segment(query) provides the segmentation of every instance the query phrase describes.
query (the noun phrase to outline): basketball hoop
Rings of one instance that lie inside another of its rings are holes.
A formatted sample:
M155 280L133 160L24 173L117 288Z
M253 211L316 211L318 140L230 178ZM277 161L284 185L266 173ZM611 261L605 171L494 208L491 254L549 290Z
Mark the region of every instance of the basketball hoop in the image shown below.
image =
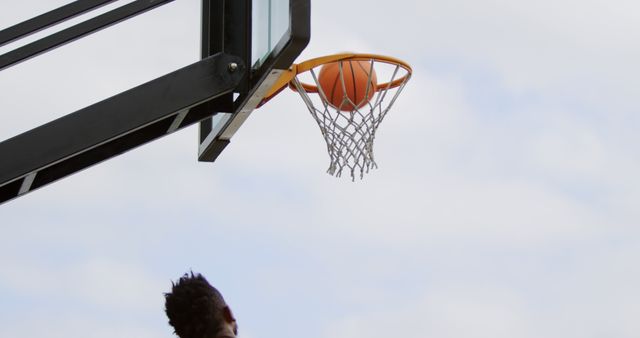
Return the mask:
M369 54L338 54L313 59L294 65L284 73L265 96L264 103L277 94L287 86L299 93L319 127L326 142L330 163L327 172L339 178L345 169L354 181L357 175L362 179L364 174L377 167L374 157L373 146L377 129L411 76L413 70L407 63L391 57Z

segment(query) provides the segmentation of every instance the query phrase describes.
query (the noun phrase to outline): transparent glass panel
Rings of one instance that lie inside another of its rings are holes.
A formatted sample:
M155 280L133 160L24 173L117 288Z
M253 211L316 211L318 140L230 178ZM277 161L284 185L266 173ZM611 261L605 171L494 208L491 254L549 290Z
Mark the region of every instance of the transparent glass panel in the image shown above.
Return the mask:
M254 0L252 6L252 62L254 69L260 66L267 56L271 53L273 49L288 31L290 22L290 11L289 6L290 0Z

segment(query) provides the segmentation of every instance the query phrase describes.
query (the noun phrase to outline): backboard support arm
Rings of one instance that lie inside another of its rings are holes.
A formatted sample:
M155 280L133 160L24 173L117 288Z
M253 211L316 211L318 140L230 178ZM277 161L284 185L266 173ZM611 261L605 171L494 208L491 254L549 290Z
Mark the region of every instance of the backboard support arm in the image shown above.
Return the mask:
M247 69L242 59L228 54L219 53L200 61L53 121L0 143L0 203L13 199L86 168L209 117L217 110L231 110L218 100L232 92L245 76ZM205 102L215 102L214 109L202 109Z

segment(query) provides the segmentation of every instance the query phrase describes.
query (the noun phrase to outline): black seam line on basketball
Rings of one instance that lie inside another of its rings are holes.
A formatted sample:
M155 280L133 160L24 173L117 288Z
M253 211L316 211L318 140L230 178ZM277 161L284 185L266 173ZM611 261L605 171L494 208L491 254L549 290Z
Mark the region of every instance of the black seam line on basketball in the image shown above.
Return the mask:
M332 87L331 94L330 103L333 104L334 100L336 87L341 75L341 68L338 64L338 76L334 79L334 83ZM342 104L342 102L341 100L339 108L338 106L337 108L339 111ZM344 100L344 97L340 99L343 100ZM340 61L340 65L342 62L343 61Z
M347 109L343 110L342 107L348 108L349 105L351 100L350 100L348 92L347 84L345 80L345 72L346 70L343 63L341 77L340 77L342 84L343 92L342 99L340 105L340 110L343 111L347 111ZM348 60L350 69L352 69L349 61Z
M358 104L357 101L356 103L358 97L357 92L355 76L355 72L353 66L353 61L350 60L349 63L352 79L353 92L354 100L355 101L351 102L353 109L357 108Z
M359 67L367 74L367 88L366 86L365 91L362 102L370 102L369 98L368 97L369 92L367 89L371 88L371 91L372 95L375 91L373 85L373 63L370 63L369 70L365 69L361 62L358 62Z
M345 72L347 71L345 67L345 62L341 61L341 67L338 78L340 82L340 87L342 88L342 92L339 109L341 111L347 111L342 109L345 108L345 103L349 104L348 103L348 90L347 85L345 79Z
M348 101L347 84L345 80L346 74L345 74L347 70L346 71L345 63L349 61L340 61L341 66L343 66L339 70L339 75L337 79L338 80L340 81L340 85L342 89L342 92L339 109L340 111L344 111L343 109L345 106L345 101Z

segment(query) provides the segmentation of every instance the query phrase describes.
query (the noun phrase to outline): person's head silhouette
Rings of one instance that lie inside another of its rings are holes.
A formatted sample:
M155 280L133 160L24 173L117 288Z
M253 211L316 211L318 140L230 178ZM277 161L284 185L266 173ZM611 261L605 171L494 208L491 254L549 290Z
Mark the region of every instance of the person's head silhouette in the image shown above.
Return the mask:
M171 292L165 294L165 310L170 324L174 329L175 333L181 338L234 338L237 334L237 324L232 312L220 293L212 286L208 282L202 275L191 272L180 278L177 283L173 283Z

